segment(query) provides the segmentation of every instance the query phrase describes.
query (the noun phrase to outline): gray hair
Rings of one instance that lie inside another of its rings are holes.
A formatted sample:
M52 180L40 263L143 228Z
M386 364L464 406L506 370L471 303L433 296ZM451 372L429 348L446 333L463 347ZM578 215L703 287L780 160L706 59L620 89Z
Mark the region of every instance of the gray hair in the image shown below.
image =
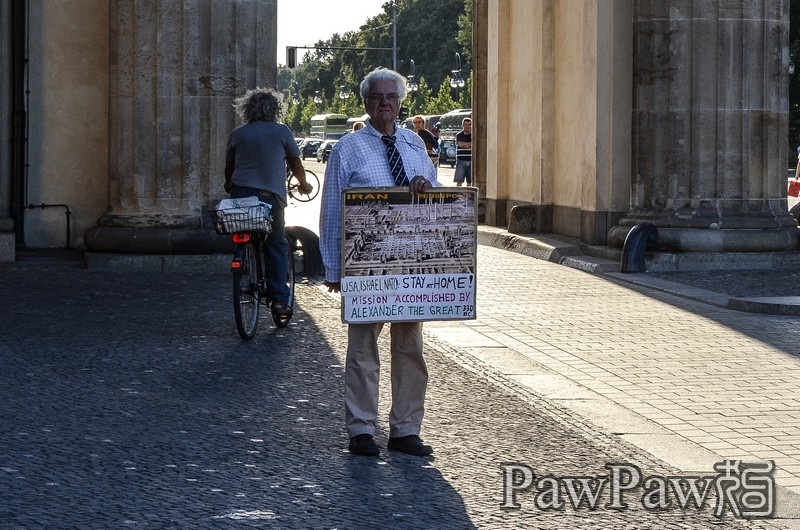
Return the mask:
M281 108L277 93L271 89L261 88L256 88L251 90L247 90L244 95L238 98L234 99L234 106L236 114L246 123L258 121L273 122L277 121L280 115Z
M396 86L396 93L400 96L400 101L404 100L407 94L406 83L406 78L397 72L387 68L378 68L366 75L360 86L360 92L361 98L365 101L371 90L371 86L374 81L381 80L388 80L394 82Z

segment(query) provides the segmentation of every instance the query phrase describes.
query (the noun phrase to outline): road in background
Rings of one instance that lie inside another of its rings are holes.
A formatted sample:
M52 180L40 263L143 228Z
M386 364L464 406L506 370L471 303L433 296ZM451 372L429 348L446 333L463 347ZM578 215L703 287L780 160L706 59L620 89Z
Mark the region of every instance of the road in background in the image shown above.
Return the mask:
M303 226L312 230L316 233L318 233L319 210L321 201L321 196L319 195L312 201L304 203L290 199L289 204L286 210L286 222L287 226ZM438 177L440 182L446 186L454 186L453 180L454 170L448 164L438 168ZM320 186L324 181L324 176L326 165L311 159L306 159L303 163L305 168L314 172L320 178ZM800 202L800 198L794 197L788 197L788 209Z
M321 194L310 202L305 202L289 199L289 203L285 211L286 226L303 226L319 234L319 213L321 201ZM320 178L320 187L323 183L326 164L308 158L302 162L305 168L315 173ZM438 169L438 178L441 183L446 186L454 186L453 179L454 173L454 169L447 165Z

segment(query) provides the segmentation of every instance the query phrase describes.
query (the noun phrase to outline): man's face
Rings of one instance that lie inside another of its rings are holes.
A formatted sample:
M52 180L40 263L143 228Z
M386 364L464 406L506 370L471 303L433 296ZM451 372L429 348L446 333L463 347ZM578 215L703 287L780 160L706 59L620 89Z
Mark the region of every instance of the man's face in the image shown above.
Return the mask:
M370 120L373 124L384 125L395 122L394 121L398 115L400 104L399 96L396 91L396 84L389 80L376 80L371 85L370 91L365 100L365 107L366 113L370 116Z
M424 127L424 120L417 118L413 120L413 125L416 131L421 131Z
M472 122L470 121L465 121L463 124L463 126L465 133L471 134L472 124Z

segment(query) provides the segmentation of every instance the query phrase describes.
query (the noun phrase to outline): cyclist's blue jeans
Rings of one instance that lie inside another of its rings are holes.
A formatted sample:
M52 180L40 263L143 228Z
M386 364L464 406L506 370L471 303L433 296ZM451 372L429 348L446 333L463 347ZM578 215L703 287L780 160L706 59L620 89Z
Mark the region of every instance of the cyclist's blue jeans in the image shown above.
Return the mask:
M272 220L272 232L268 235L264 249L264 255L267 266L267 281L270 299L288 305L289 297L289 289L287 285L288 269L288 246L285 236L285 230L284 207L275 195L270 192L249 187L233 186L230 193L230 198L241 198L253 196L257 196L260 201L270 204Z

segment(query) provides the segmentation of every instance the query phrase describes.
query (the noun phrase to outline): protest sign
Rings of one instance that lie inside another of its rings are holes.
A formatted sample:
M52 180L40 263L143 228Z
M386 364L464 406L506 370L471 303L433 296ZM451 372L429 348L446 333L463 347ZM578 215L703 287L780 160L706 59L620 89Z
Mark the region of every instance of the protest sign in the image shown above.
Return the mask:
M413 195L406 188L366 188L350 189L343 192L344 213L343 236L342 320L347 323L418 321L476 319L475 311L477 223L476 203L477 189L468 187L436 188L428 192Z

